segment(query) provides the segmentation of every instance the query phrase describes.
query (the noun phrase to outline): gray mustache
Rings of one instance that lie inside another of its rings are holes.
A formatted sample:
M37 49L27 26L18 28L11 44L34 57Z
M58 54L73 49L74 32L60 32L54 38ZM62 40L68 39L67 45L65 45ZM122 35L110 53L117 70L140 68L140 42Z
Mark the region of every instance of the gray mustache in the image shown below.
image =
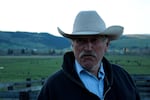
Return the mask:
M90 56L97 57L95 53L93 52L81 52L79 56L81 58L85 56Z

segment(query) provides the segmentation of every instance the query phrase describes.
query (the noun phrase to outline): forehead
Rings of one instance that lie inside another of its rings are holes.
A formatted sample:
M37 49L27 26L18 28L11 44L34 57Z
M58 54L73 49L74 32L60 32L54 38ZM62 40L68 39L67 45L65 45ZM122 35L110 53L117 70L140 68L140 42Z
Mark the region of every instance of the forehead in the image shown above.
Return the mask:
M95 36L97 35L91 36L93 35L89 36L85 36L75 37L70 40L77 40L81 39L85 40L96 39L102 39L108 37L105 35L101 35Z

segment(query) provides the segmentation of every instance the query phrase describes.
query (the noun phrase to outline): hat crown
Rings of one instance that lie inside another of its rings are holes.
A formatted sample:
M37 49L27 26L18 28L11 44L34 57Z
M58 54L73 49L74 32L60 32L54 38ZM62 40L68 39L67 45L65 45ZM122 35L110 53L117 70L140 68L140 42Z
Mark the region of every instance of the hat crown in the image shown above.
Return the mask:
M115 40L119 38L122 34L124 29L122 26L118 25L116 25L110 26L106 28L105 23L101 17L100 17L96 11L82 11L78 13L76 17L73 25L73 29L72 34L70 34L63 32L58 26L57 28L59 33L65 37L72 39L79 38L86 38L90 36L94 36L96 37L102 35L107 35L110 41L111 40Z
M89 31L94 32L103 32L106 28L105 23L101 17L100 17L96 11L82 11L76 16L73 27L73 31L72 34L79 34L83 32L85 33L86 32L91 32Z

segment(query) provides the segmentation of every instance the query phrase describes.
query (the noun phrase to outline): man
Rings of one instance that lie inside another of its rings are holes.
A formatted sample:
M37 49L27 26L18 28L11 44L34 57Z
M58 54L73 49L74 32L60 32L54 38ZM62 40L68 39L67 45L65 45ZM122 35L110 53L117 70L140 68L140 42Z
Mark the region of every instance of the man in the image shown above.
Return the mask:
M63 35L65 37L71 39L72 43L73 52L67 52L64 56L62 67L62 69L57 72L49 78L48 79L44 85L38 97L38 100L140 100L139 95L132 79L128 73L120 67L118 65L112 64L104 57L104 55L108 48L110 40L111 41L117 39L122 35L123 31L123 27L121 26L111 26L107 28L106 27L104 22L101 17L100 17L96 11L81 11L76 17L75 21L74 22L73 30L72 34L68 34L64 32L59 28L58 29L59 33Z

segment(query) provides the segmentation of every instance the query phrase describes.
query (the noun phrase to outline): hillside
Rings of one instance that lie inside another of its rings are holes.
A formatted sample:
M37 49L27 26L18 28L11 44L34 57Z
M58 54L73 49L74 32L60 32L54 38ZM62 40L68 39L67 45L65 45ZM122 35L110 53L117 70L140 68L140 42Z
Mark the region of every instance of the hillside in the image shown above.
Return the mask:
M150 48L150 34L135 34L133 35L123 35L120 39L113 41L112 42L110 46L110 48Z
M38 33L22 32L4 32L0 31L0 49L6 49L11 48L16 49L21 48L40 49L50 49L52 48L57 49L61 49L69 47L70 45L69 41L66 39L61 37L57 37L47 33Z
M68 39L62 37L58 37L50 34L48 33L40 33L22 32L8 32L0 31L0 49L10 49L8 48L15 49L29 48L32 49L51 49L51 48L55 49L59 49L68 48L70 47L70 43ZM129 48L145 48L150 47L150 34L148 35L123 35L119 40L113 41L112 42L110 46L110 48Z

